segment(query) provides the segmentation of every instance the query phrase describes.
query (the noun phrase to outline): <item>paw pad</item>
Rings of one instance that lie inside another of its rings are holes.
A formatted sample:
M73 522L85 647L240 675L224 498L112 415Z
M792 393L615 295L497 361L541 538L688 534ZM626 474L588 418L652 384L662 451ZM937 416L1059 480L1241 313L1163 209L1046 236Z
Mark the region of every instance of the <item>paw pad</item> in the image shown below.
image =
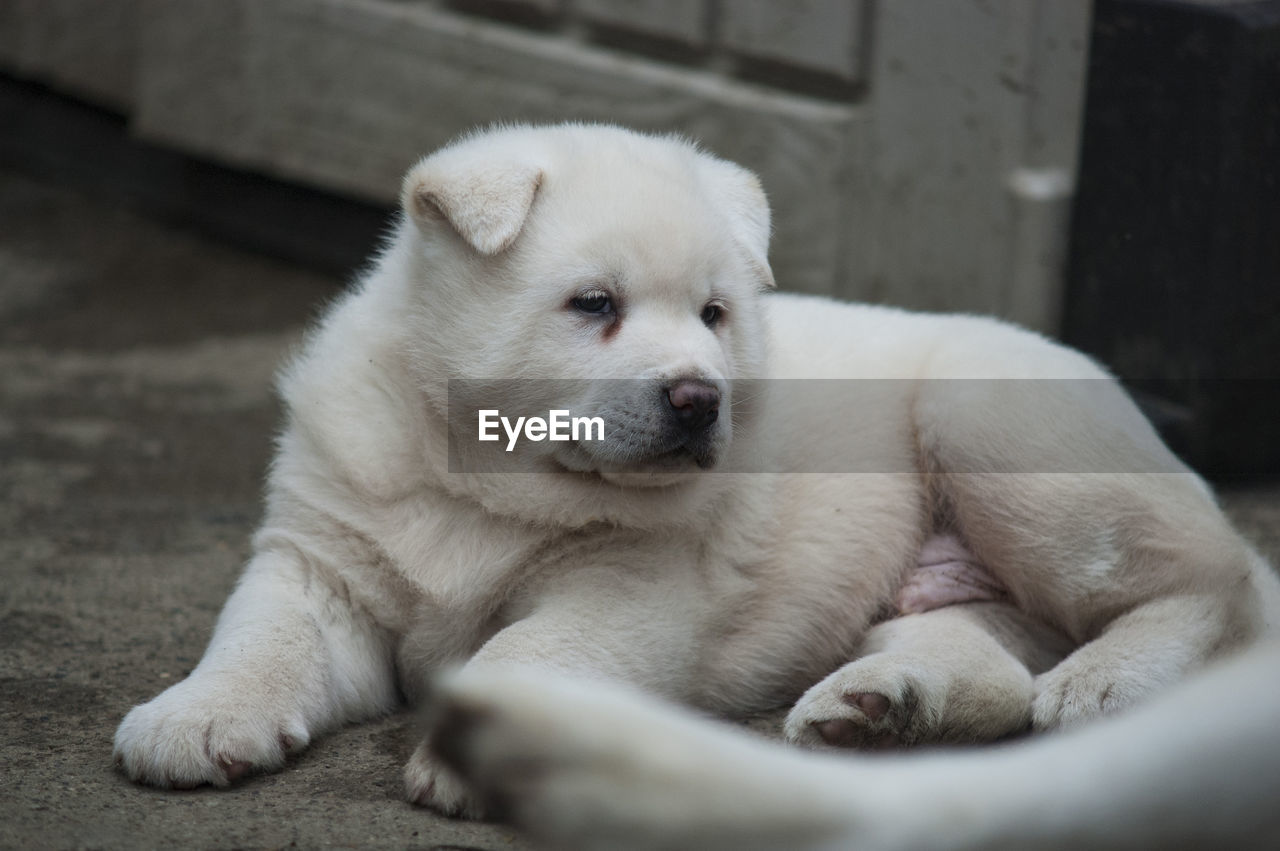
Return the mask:
M240 760L231 760L225 757L218 759L218 765L223 770L228 782L234 782L247 774L252 768L251 762Z
M865 717L865 721L848 718L835 718L811 722L810 726L825 743L834 747L872 749L892 748L900 745L900 739L896 731L879 723L887 716L891 707L891 700L881 693L852 691L840 696L844 703L856 709Z
M885 695L873 692L849 692L842 695L842 700L849 705L858 709L872 722L877 722L886 715L890 707L890 701Z

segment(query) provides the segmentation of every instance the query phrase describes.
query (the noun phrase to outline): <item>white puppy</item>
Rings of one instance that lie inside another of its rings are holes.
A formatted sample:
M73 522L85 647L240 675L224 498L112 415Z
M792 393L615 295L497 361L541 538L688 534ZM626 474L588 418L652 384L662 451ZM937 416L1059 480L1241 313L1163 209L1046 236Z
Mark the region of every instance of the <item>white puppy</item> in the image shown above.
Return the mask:
M992 739L1031 725L1044 730L1134 704L1215 656L1276 629L1280 582L1226 521L1205 485L1170 454L1121 390L1084 356L991 319L922 315L770 293L768 205L753 175L679 140L576 125L501 129L467 138L423 160L404 180L404 219L373 269L324 319L279 382L288 410L252 560L222 613L205 656L189 678L130 712L116 733L115 756L130 777L160 786L223 785L251 770L273 769L323 731L387 711L441 665L525 664L614 681L719 713L743 713L796 699L787 730L796 742L849 746ZM479 439L486 410L526 417L558 408L606 424L600 440ZM405 768L409 797L448 813L480 814L478 803L423 745Z

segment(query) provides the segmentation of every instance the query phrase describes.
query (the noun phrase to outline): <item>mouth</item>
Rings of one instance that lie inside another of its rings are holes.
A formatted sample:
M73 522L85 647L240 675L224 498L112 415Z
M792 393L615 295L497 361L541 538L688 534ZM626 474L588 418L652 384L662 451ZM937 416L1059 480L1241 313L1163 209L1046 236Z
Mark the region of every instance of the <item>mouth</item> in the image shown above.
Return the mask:
M715 449L701 441L681 445L639 456L617 457L600 453L580 443L567 444L565 451L556 453L555 461L565 470L582 473L586 472L598 474L607 478L611 475L677 475L712 469L717 460Z
M716 463L715 453L705 446L697 448L686 445L635 461L633 466L640 470L653 469L661 469L665 470L674 467L686 467L692 464L700 469L711 469Z

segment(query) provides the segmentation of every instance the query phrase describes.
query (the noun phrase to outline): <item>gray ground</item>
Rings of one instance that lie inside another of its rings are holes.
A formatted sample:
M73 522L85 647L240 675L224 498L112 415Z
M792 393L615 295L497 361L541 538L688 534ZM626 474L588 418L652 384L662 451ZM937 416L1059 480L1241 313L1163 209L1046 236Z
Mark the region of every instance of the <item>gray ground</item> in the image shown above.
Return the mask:
M408 713L325 737L278 775L253 778L227 791L160 792L131 785L112 769L109 742L126 709L179 679L195 664L247 550L247 538L259 514L259 489L278 412L270 392L271 373L320 304L337 290L339 282L215 243L0 171L0 767L0 847L409 847L520 848L519 839L502 828L446 821L401 801L399 770L413 743L413 721ZM1280 485L1230 492L1225 499L1238 523L1275 558L1280 557Z
M312 314L342 283L208 241L8 174L0 177L0 847L468 847L507 849L522 847L508 830L446 820L402 801L399 769L413 746L413 718L407 713L324 738L280 774L254 778L230 790L166 793L134 786L112 769L110 737L126 710L184 676L195 665L247 551L278 411L269 388L273 371Z

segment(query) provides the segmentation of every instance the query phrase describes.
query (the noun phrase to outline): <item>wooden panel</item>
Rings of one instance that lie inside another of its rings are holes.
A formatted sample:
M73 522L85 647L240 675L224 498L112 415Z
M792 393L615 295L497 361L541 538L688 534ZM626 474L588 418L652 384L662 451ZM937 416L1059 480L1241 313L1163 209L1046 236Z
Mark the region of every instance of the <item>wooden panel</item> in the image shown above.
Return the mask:
M844 235L833 223L842 221L849 182L845 165L852 140L860 134L860 119L855 109L761 91L702 72L677 69L424 6L366 0L258 0L209 4L203 0L155 0L161 8L146 22L145 85L141 90L135 129L146 137L363 198L386 202L396 198L402 173L418 158L466 129L497 120L605 120L649 130L678 130L702 139L712 150L759 171L774 204L777 226L772 258L781 284L793 290L832 292Z
M1026 101L1016 140L1019 147L1018 163L1004 181L1011 207L1012 226L1010 254L1006 272L1006 294L999 308L1001 314L1037 328L1055 330L1061 328L1070 217L1074 199L1083 108L1084 81L1090 26L1090 3L1042 0L1017 7L1023 47L1017 54L1023 59L1010 76L1026 93Z
M933 0L895 0L876 5L873 61L868 107L871 116L866 196L853 210L847 278L850 296L941 310L965 309L1004 315L1045 330L1054 330L1065 213L1069 207L1082 91L1036 81L1040 51L1052 38L1060 55L1044 58L1052 74L1083 73L1088 32L1088 0L965 0L946 4L944 15Z
M564 0L502 0L502 2L513 5L524 6L541 13L549 15L554 14L560 11L564 4Z
M28 26L28 17L26 13L33 0L0 0L0 67L13 72L18 71L22 65L23 46L26 40L26 30Z
M833 75L850 82L857 81L860 75L863 8L862 0L801 0L797 2L777 2L773 0L721 0L719 5L721 41L726 47L747 57L766 60Z
M0 67L127 113L134 109L136 132L187 152L380 203L393 201L402 171L417 158L469 127L497 120L609 120L643 129L683 131L702 138L711 149L759 171L774 204L776 228L773 259L782 286L926 308L995 312L1047 330L1056 328L1063 241L1072 198L1089 12L1089 0L923 0L770 2L755 0L522 0L505 8L553 9L571 24L594 21L707 49L679 56L683 63L709 57L705 70L627 56L625 39L601 48L573 36L576 27L519 26L519 14L487 21L497 4L412 0L0 0ZM823 101L728 79L726 69L802 91L813 85L846 100ZM860 86L824 88L834 77Z
M133 0L0 0L0 63L16 74L36 79L108 107L124 110L132 103L136 39L137 3Z
M434 3L453 7L457 10L498 19L520 22L544 19L557 15L565 8L567 0L398 0L407 3Z
M245 0L206 3L195 0L141 0L138 69L134 125L141 135L173 143L182 150L238 165L254 165L252 161L235 153L253 146L253 141L241 138L256 132L251 121L255 86L245 70L243 45L248 37ZM172 120L173 128L164 127Z
M650 35L674 39L691 45L700 46L707 41L707 8L704 0L577 0L575 6L584 17L594 22Z

